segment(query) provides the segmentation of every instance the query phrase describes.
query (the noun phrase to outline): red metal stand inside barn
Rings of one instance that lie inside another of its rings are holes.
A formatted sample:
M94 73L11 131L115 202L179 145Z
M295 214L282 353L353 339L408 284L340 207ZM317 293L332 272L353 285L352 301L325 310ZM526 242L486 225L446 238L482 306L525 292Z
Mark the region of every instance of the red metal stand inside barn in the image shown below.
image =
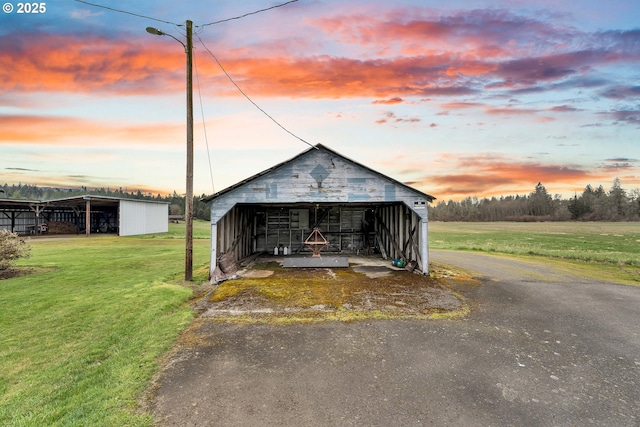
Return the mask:
M307 238L304 243L308 248L312 250L313 254L312 257L321 257L320 253L323 248L327 246L328 242L321 233L316 226Z

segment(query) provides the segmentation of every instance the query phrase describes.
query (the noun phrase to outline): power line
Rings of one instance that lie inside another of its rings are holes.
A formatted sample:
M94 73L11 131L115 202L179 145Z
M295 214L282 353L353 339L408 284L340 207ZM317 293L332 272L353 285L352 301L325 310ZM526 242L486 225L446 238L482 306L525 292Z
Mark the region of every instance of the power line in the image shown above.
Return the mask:
M226 76L241 94L261 112L278 126L290 135L313 148L317 147L291 132L252 100L238 85L227 72L215 56L204 43L197 33L195 34L204 48L212 57ZM88 5L138 17L164 23L174 26L178 31L184 25L168 21L155 18L148 16L127 11L106 6L89 2L85 0L74 0L74 1ZM239 19L252 15L278 8L299 1L297 0L291 0L284 3L258 10L239 16L209 23L200 26L200 33L203 27ZM206 138L206 127L205 129L205 140ZM213 173L212 175L212 186L213 184ZM209 149L207 140L207 150ZM201 102L201 110L202 108L202 99ZM204 112L203 115L203 123L204 121ZM198 91L200 89L198 83ZM210 155L209 160L210 163Z
M213 25L230 21L244 18L245 17L263 12L284 6L291 3L297 2L299 0L291 0L284 3L277 5L262 9L239 16L225 19L205 24L202 25L202 27L206 26Z
M215 193L215 187L214 183L213 170L211 160L211 156L209 148L208 135L207 136L206 124L203 105L199 77L199 75L196 58L197 55L193 55L194 62L196 78L200 107L202 119L204 135L210 171L211 182L212 186L212 193Z
M317 147L300 137L295 134L289 130L281 124L274 118L270 115L249 97L239 86L227 72L225 69L208 47L207 47L199 36L200 35L196 35L196 36L204 48L212 57L226 76L230 81L243 96L261 112L278 126L290 135L313 148L319 149Z
M109 10L116 12L130 15L147 19L168 24L180 26L182 24L177 24L172 22L159 19L135 13L106 6L89 2L84 0L74 0L74 1L92 6Z
M183 24L179 24L172 22L148 16L106 6L94 3L84 0L74 0L74 1L88 5L116 12L130 15L168 24L176 26L183 26ZM263 12L278 8L299 1L297 0L291 0L284 3L251 12L238 16L204 24L196 27L203 27L240 19Z

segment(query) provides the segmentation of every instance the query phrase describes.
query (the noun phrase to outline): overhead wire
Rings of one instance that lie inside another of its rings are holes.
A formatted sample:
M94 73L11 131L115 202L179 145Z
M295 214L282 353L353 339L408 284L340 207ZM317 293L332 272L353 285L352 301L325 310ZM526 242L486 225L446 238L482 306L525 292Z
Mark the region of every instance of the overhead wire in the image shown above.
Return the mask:
M193 55L193 62L195 70L196 78L196 84L198 92L201 113L205 143L207 151L207 156L209 165L210 173L212 188L212 192L215 193L215 189L213 173L213 169L211 161L211 157L207 132L202 98L201 89L198 70L196 56L198 55Z
M116 12L130 15L147 19L172 25L176 26L180 26L184 24L178 24L173 22L160 19L144 15L131 12L102 5L93 3L83 0L74 0L74 1L96 7L105 9Z
M300 137L295 134L280 123L273 117L269 114L255 102L246 94L229 74L213 53L204 43L200 37L196 35L197 38L206 51L208 52L229 80L243 96L261 112L278 126L290 135L304 143L313 148L318 149L315 145L312 144Z
M251 12L238 16L217 21L216 21L201 25L201 27L209 26L210 25L214 25L230 21L235 20L241 19L252 15L267 11L281 7L299 1L297 0L291 0L284 3Z
M285 6L289 4L297 2L299 0L292 0L266 8L258 10L234 17L208 23L196 27L195 34L203 47L212 57L229 80L236 88L250 103L278 126L290 135L311 147L318 149L317 147L290 131L262 108L245 93L229 74L210 49L204 43L199 35L203 31L204 27L243 18L263 12ZM156 18L90 2L85 0L74 0L76 2L116 12L172 25L176 30L184 36L184 32L180 30L185 25ZM198 80L198 89L200 98L201 110L203 117L203 125L204 123L204 111L202 105L202 99L200 91L200 86ZM213 176L210 155L208 156L211 173L212 184L213 186ZM207 140L207 151L209 155L209 148L206 133L206 126L205 128L205 140ZM196 79L198 77L196 68Z

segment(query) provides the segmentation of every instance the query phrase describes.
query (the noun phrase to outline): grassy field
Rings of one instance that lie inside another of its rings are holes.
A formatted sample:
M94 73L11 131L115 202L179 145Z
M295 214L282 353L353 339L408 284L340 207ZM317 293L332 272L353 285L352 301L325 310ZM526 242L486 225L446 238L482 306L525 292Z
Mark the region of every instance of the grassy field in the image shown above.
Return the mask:
M158 358L171 347L178 334L191 322L193 314L187 302L192 294L191 288L183 286L184 264L184 224L171 224L169 233L136 237L96 236L30 240L32 256L18 264L43 269L37 273L0 281L0 426L145 426L153 424L151 417L138 411L137 401L157 369ZM194 280L207 280L210 226L208 222L196 222L194 232Z
M563 263L565 268L585 275L604 279L615 278L626 283L640 285L640 222L617 222L613 223L595 222L549 222L527 223L501 222L467 223L459 222L429 222L430 248L507 254L521 256L545 257L558 264Z
M430 247L440 249L469 250L526 255L535 255L591 262L598 262L640 266L640 222L601 223L563 222L515 223L511 222L475 223L430 222Z

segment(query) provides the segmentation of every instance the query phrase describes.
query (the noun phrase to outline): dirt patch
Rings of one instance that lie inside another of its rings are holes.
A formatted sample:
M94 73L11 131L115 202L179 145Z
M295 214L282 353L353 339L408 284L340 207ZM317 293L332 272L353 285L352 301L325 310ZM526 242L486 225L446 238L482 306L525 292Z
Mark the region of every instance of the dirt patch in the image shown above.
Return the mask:
M4 270L0 270L0 280L10 279L17 277L24 276L41 272L46 271L45 269L31 268L12 268Z
M7 269L3 270L0 270L0 280L3 280L15 277L26 274L22 270L14 269Z
M308 268L284 269L279 262L266 262L262 260L244 270L238 279L225 281L213 287L197 304L201 317L234 322L284 322L288 323L333 320L345 321L372 318L427 318L436 316L457 316L465 314L468 310L463 298L450 289L448 279L455 273L445 268L434 267L430 277L387 266L384 260L354 264L347 268Z

